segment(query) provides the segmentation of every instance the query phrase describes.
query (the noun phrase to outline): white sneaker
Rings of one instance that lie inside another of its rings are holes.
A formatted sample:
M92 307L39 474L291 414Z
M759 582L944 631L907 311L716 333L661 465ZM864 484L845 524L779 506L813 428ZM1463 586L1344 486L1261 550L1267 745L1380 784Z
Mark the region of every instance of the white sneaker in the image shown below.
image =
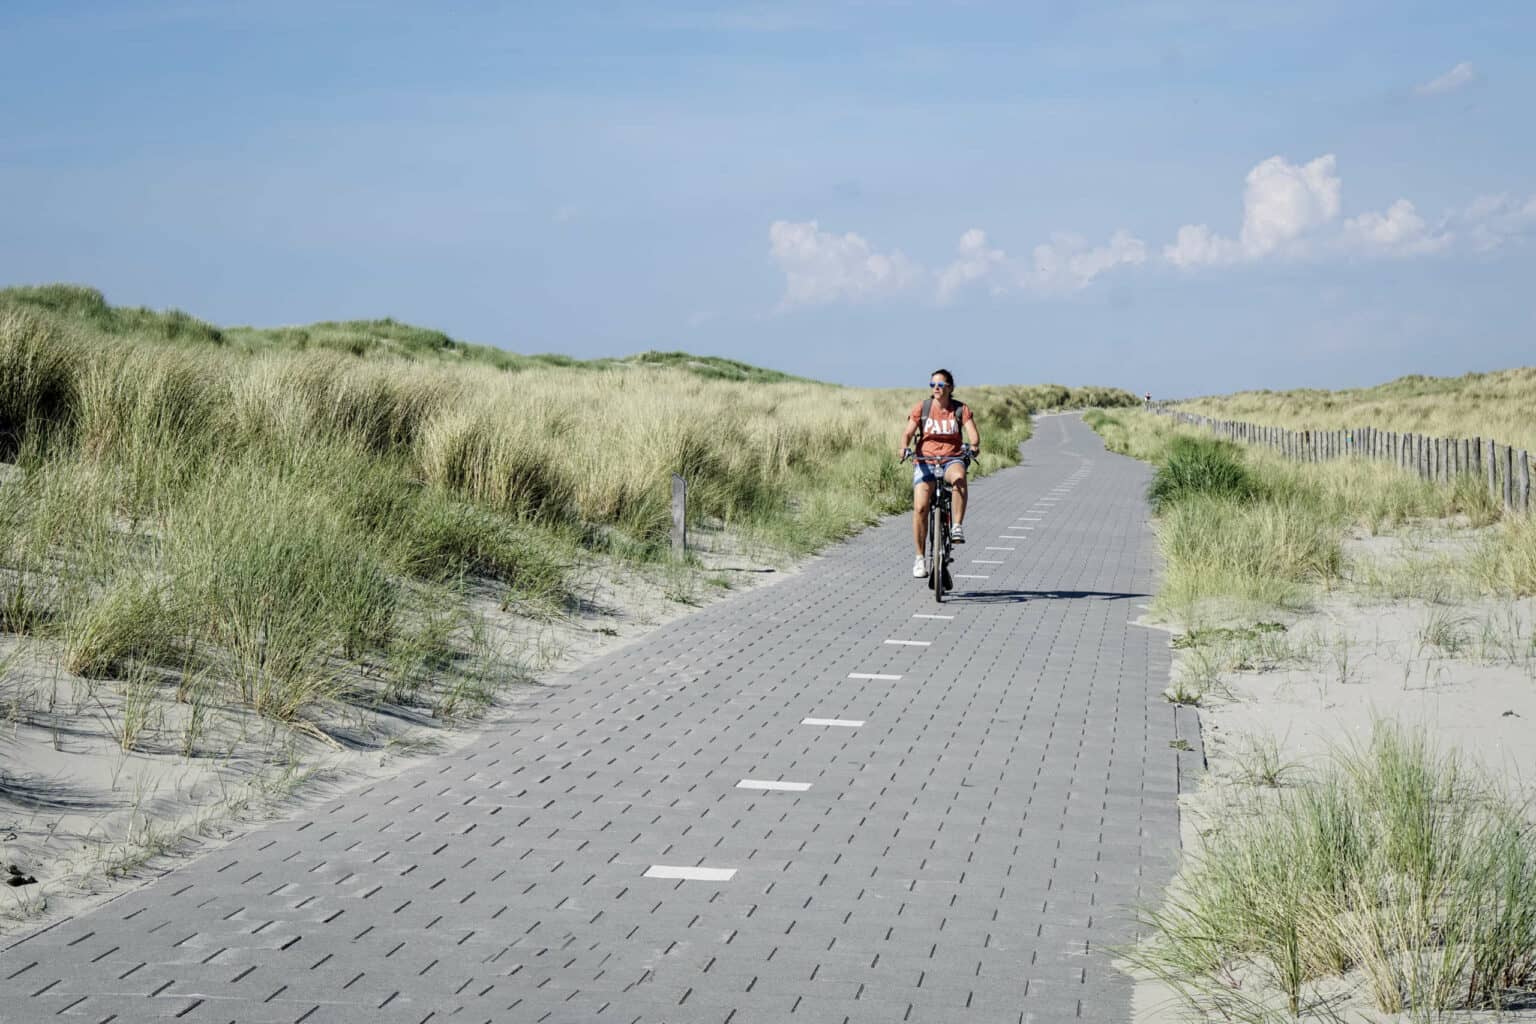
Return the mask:
M963 528L961 524L955 523L951 529L951 542L956 544L965 542Z
M915 578L926 578L928 574L928 570L925 557L919 554L915 559L911 575Z

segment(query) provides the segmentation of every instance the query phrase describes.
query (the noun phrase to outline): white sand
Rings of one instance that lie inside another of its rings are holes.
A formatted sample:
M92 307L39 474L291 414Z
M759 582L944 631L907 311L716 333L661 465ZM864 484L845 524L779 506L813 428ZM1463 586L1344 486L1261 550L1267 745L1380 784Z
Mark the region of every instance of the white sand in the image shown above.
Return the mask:
M1536 600L1390 601L1380 597L1381 587L1355 587L1331 596L1306 615L1284 617L1287 630L1274 645L1293 649L1296 658L1266 670L1224 671L1198 710L1208 769L1198 791L1181 799L1184 850L1198 849L1198 831L1220 825L1218 811L1235 791L1253 786L1243 775L1255 762L1249 751L1255 741L1273 741L1281 762L1302 771L1323 765L1331 752L1366 746L1376 720L1427 730L1443 751L1454 748L1522 798L1531 797L1536 779L1536 647L1532 647ZM1456 557L1466 547L1469 535L1435 530L1396 537L1354 538L1345 549L1359 579L1382 578L1411 564ZM1134 1018L1140 1024L1158 1024L1193 1019L1167 988L1144 979L1136 984ZM1377 1014L1358 994L1347 1003L1345 1019L1371 1022L1409 1020L1406 1015ZM1448 1017L1468 1021L1536 1021L1536 1010ZM1174 674L1198 672L1198 654L1178 652Z

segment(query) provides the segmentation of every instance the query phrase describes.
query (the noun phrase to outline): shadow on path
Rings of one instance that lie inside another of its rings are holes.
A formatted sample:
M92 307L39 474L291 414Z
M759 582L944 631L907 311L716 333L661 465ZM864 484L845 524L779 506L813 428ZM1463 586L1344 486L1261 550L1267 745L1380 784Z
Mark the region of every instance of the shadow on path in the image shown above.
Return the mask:
M1001 590L997 591L955 592L949 599L973 604L1016 603L1032 600L1054 600L1093 599L1109 601L1150 598L1151 594L1074 590Z

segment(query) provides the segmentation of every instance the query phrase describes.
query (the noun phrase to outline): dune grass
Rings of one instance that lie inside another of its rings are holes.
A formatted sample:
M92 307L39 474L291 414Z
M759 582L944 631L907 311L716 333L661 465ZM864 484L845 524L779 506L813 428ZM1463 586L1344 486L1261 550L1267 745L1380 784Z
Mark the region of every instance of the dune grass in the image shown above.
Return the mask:
M1205 837L1164 904L1141 915L1151 937L1126 953L1134 964L1172 986L1202 1018L1244 1021L1337 1020L1336 998L1358 983L1378 1011L1404 1014L1411 1021L1438 1021L1446 1011L1500 1009L1511 991L1536 983L1536 840L1520 802L1500 792L1453 754L1437 752L1425 737L1378 723L1368 748L1340 753L1328 767L1296 787L1253 791L1223 812L1223 826Z
M1141 914L1149 936L1126 957L1182 996L1194 1019L1240 1021L1342 1020L1351 993L1363 991L1377 1011L1427 1023L1461 1011L1500 1010L1510 996L1536 986L1536 837L1528 823L1528 805L1491 785L1455 755L1436 752L1426 737L1377 722L1369 748L1342 753L1320 772L1286 771L1273 747L1251 749L1241 776L1255 786L1217 814L1160 905ZM1143 411L1119 410L1089 416L1110 447L1156 465L1151 494L1166 572L1154 609L1191 626L1206 622L1205 609L1262 611L1310 605L1319 591L1350 583L1399 586L1432 600L1455 590L1515 597L1536 593L1536 532L1531 519L1496 506L1478 480L1438 485L1386 464L1348 459L1319 464L1294 464L1266 449L1234 445ZM1398 581L1366 581L1342 556L1348 533L1383 531L1418 522L1456 522L1484 528L1470 558L1415 562ZM1231 642L1198 642L1193 631L1170 700L1197 704L1230 668L1287 659L1317 641L1290 638L1277 626ZM1432 609L1420 639L1444 652L1470 651L1480 642L1472 623ZM1483 624L1482 643L1524 658L1519 632ZM1347 640L1332 656L1342 679L1349 673ZM1205 629L1205 638L1236 634L1229 629ZM1239 410L1208 411L1208 415L1243 416Z
M1411 375L1374 387L1330 391L1314 389L1242 392L1179 402L1178 409L1215 418L1252 422L1291 429L1342 429L1369 426L1384 430L1403 431L1440 436L1492 438L1502 444L1536 451L1536 420L1530 413L1536 406L1536 366L1485 373L1473 373L1450 379Z
M1295 607L1306 604L1319 587L1326 589L1345 582L1350 569L1343 557L1343 539L1351 529L1375 533L1416 521L1460 518L1473 526L1488 527L1473 560L1448 569L1460 575L1457 584L1497 595L1521 596L1536 593L1536 533L1529 518L1508 513L1493 502L1479 482L1466 477L1448 486L1422 480L1391 465L1355 459L1315 464L1295 464L1266 449L1236 445L1140 410L1091 413L1088 418L1111 449L1150 461L1158 468L1149 495L1158 511L1155 527L1167 565L1155 606L1164 615L1197 621L1194 611L1205 601L1234 601L1261 606Z
M596 558L667 560L671 474L689 481L689 515L785 555L814 550L910 503L908 472L893 456L911 393L834 387L720 359L665 352L586 364L558 357L491 355L435 332L385 320L266 331L218 328L181 313L115 309L89 288L49 287L0 291L0 462L14 463L0 486L0 631L28 635L76 677L159 681L171 693L223 699L302 729L317 730L326 706L407 700L455 714L482 703L513 667L501 665L468 601L489 591L515 614L558 614L569 598L572 575ZM984 472L1015 462L1034 410L1052 405L1135 400L1123 391L1045 387L966 388L988 444ZM471 675L439 671L453 664L474 666Z

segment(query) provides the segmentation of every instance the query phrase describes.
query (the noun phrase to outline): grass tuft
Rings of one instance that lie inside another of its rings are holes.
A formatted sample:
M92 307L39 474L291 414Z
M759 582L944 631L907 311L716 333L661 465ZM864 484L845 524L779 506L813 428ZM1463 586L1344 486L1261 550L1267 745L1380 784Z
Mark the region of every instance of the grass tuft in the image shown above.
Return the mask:
M1180 435L1173 438L1149 488L1149 497L1155 509L1161 511L1175 503L1197 497L1209 497L1249 503L1261 495L1260 485L1243 464L1241 451L1233 443L1209 438Z
M1168 982L1196 1011L1245 1020L1299 1019L1326 1001L1330 987L1351 971L1363 977L1376 1009L1430 1021L1447 1011L1501 1009L1514 993L1536 986L1536 835L1525 823L1522 805L1501 795L1455 756L1437 753L1424 737L1379 724L1368 748L1339 755L1332 767L1293 789L1257 792L1236 804L1185 867L1163 907L1143 913L1152 938L1128 952L1133 963Z

